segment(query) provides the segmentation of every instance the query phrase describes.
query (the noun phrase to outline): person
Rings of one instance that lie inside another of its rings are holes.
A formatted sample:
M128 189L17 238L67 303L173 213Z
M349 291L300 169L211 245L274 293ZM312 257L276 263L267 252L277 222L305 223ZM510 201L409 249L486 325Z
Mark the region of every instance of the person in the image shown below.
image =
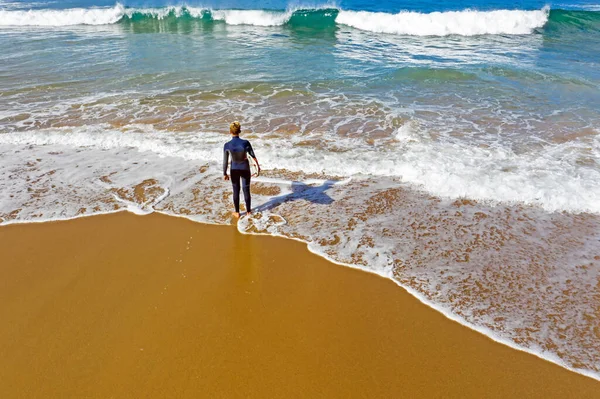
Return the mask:
M255 154L249 141L240 138L241 126L239 122L236 121L230 124L230 132L232 139L224 145L223 168L224 180L231 180L233 188L233 199L235 210L232 214L235 218L240 218L240 187L243 191L247 214L251 216L251 204L250 185L251 175L248 155L252 157L256 163L260 173L260 167L256 158ZM231 159L230 176L227 172L230 157Z

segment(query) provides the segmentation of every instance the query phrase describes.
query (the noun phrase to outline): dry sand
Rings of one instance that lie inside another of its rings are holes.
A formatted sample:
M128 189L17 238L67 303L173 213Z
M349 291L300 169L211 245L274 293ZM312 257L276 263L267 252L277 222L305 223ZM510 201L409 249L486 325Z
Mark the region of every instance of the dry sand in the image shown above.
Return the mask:
M505 347L446 318L416 300L392 282L368 273L331 264L307 251L305 245L285 239L241 235L232 226L208 226L162 215L136 216L124 213L61 222L0 227L0 398L189 398L396 397L600 397L600 382L566 370L528 354Z

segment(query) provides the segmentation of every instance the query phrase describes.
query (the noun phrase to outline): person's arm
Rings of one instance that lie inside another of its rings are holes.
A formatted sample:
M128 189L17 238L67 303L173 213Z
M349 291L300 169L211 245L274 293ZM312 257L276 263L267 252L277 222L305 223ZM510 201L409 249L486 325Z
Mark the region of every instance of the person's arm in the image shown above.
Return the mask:
M261 170L260 165L256 157L252 147L249 141L248 140L248 145L246 150L248 154L249 155L253 158L256 163L258 167L258 171L260 172Z
M229 152L227 149L226 145L224 146L223 155L223 171L224 179L228 181L229 177L227 173L227 171L229 160Z

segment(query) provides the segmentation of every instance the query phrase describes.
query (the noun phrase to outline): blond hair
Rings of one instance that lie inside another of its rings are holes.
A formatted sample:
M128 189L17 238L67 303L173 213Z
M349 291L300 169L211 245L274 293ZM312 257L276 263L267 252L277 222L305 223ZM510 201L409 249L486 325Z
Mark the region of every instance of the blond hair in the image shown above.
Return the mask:
M241 124L237 121L235 121L230 124L230 133L234 135L239 135L241 131Z

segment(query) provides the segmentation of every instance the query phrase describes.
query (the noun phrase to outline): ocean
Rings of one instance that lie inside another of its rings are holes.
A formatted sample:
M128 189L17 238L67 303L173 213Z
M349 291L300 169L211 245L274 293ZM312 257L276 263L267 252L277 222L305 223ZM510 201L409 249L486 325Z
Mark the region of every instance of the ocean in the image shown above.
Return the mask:
M126 210L140 214L160 212L204 223L229 224L231 207L230 186L222 180L221 159L230 121L240 120L244 137L251 141L265 173L253 182L255 215L241 219L237 227L242 233L278 235L304 241L312 251L332 261L385 276L447 316L498 341L600 380L600 3L586 0L561 3L465 0L409 2L359 0L323 3L237 0L177 3L161 1L0 1L0 224L61 220Z

